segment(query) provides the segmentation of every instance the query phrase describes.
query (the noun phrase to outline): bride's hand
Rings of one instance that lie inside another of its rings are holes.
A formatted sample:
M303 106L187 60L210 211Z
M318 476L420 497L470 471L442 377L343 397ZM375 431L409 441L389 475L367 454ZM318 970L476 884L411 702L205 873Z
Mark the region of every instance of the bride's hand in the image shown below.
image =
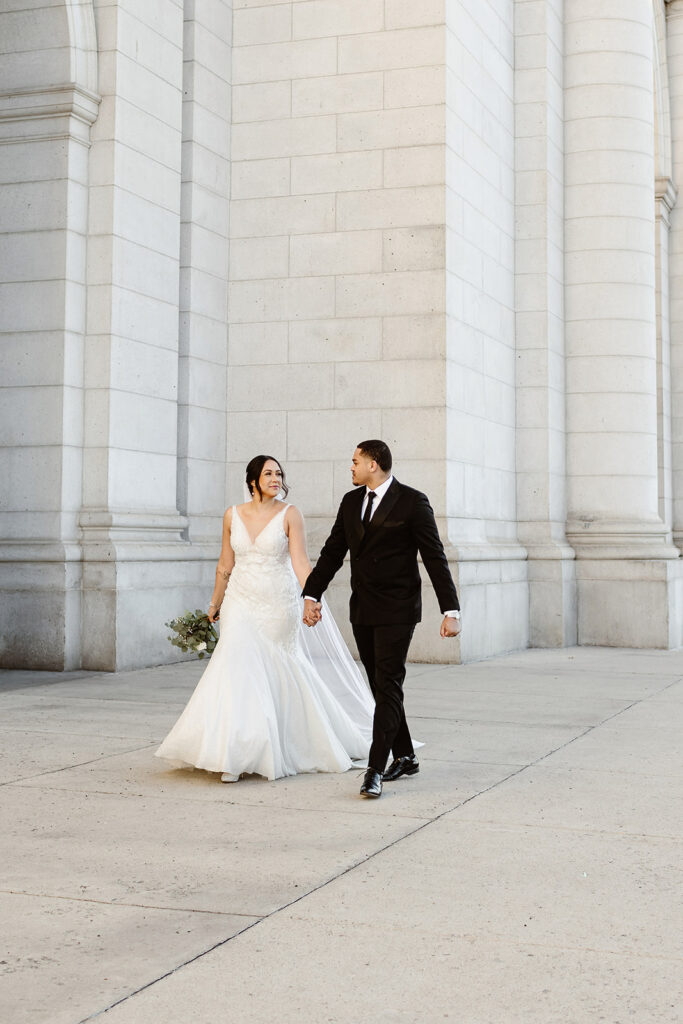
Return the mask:
M322 617L321 610L322 606L321 602L316 602L307 598L304 602L303 622L308 626L315 626Z
M220 608L210 603L208 613L209 622L214 623L219 620L220 616Z

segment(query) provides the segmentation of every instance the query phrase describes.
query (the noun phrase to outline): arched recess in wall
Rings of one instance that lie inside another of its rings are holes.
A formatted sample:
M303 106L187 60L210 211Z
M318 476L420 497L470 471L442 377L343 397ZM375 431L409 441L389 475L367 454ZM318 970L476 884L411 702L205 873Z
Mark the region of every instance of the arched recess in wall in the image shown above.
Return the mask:
M97 54L97 40L93 0L65 0L66 15L69 27L71 81L76 84L93 93L97 93L98 77Z
M28 4L25 10L13 10L2 28L5 56L0 65L0 93L25 94L31 92L46 92L61 91L68 85L95 95L97 90L97 44L93 0L63 0L63 2L40 8Z

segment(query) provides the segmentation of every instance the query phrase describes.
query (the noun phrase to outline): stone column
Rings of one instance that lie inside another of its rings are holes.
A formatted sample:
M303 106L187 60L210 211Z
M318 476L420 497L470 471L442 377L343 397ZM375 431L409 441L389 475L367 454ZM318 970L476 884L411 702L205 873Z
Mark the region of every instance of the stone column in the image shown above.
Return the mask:
M678 551L670 542L658 509L657 366L655 284L653 34L653 5L633 0L595 4L580 0L567 0L565 7L565 270L569 505L567 535L576 552L579 601L579 643L666 647L681 641L681 623L674 610L681 586Z
M203 552L211 564L206 570L209 587L213 585L214 562L219 547L225 501L228 244L230 163L229 158L231 108L230 84L232 11L231 0L185 0L180 265L178 417L178 509L188 519L188 535L196 558Z
M529 0L517 0L515 7L516 37L515 84L516 114L516 242L517 504L520 538L528 552L530 646L562 646L576 643L576 595L574 553L566 539L566 466L563 255L564 247L563 84L563 33L562 0L538 4Z
M202 561L196 560L182 537L188 521L177 513L177 427L183 44L183 7L175 0L149 0L143 6L134 0L95 0L100 66L101 112L92 134L88 252L88 308L85 371L86 395L83 506L80 520L83 536L83 667L115 670L172 659L174 650L166 639L165 619L207 600Z
M683 552L683 206L680 199L671 212L670 259L669 263L670 319L671 346L670 353L672 473L672 525L674 542ZM672 138L672 179L680 190L683 180L683 0L670 0L667 5L667 42Z
M0 11L0 220L3 232L0 247L0 445L0 559L2 574L0 597L0 666L61 670L80 666L81 602L81 554L78 521L81 498L83 425L83 356L86 301L85 291L88 155L91 126L98 113L95 31L91 4L54 3L42 6L17 0Z

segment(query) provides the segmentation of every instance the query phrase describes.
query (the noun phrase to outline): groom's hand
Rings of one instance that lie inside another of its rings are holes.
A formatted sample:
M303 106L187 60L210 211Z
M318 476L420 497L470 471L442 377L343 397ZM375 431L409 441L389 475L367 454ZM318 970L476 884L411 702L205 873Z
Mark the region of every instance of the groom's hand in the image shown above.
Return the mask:
M305 599L304 604L303 622L308 626L315 626L322 617L322 613L321 610L322 606L321 602L317 602L310 599Z
M458 636L461 631L461 624L459 620L449 616L445 616L442 622L440 630L440 635L445 638Z

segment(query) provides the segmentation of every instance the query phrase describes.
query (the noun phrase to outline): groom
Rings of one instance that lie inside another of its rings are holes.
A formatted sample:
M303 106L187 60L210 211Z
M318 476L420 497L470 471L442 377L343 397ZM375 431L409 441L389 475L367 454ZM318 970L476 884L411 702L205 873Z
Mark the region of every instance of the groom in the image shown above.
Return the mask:
M419 770L403 708L403 688L408 650L416 624L421 620L421 585L417 559L418 551L432 583L444 617L440 631L442 637L455 637L460 631L459 601L427 496L398 482L391 474L392 460L388 446L379 439L360 442L352 458L352 478L356 489L343 497L334 526L304 587L304 622L312 627L321 619L321 597L350 551L351 577L350 615L354 636L376 703L368 767L359 793L367 797L380 797L383 781L393 781L404 775L415 775ZM395 756L390 766L385 768L391 750Z

